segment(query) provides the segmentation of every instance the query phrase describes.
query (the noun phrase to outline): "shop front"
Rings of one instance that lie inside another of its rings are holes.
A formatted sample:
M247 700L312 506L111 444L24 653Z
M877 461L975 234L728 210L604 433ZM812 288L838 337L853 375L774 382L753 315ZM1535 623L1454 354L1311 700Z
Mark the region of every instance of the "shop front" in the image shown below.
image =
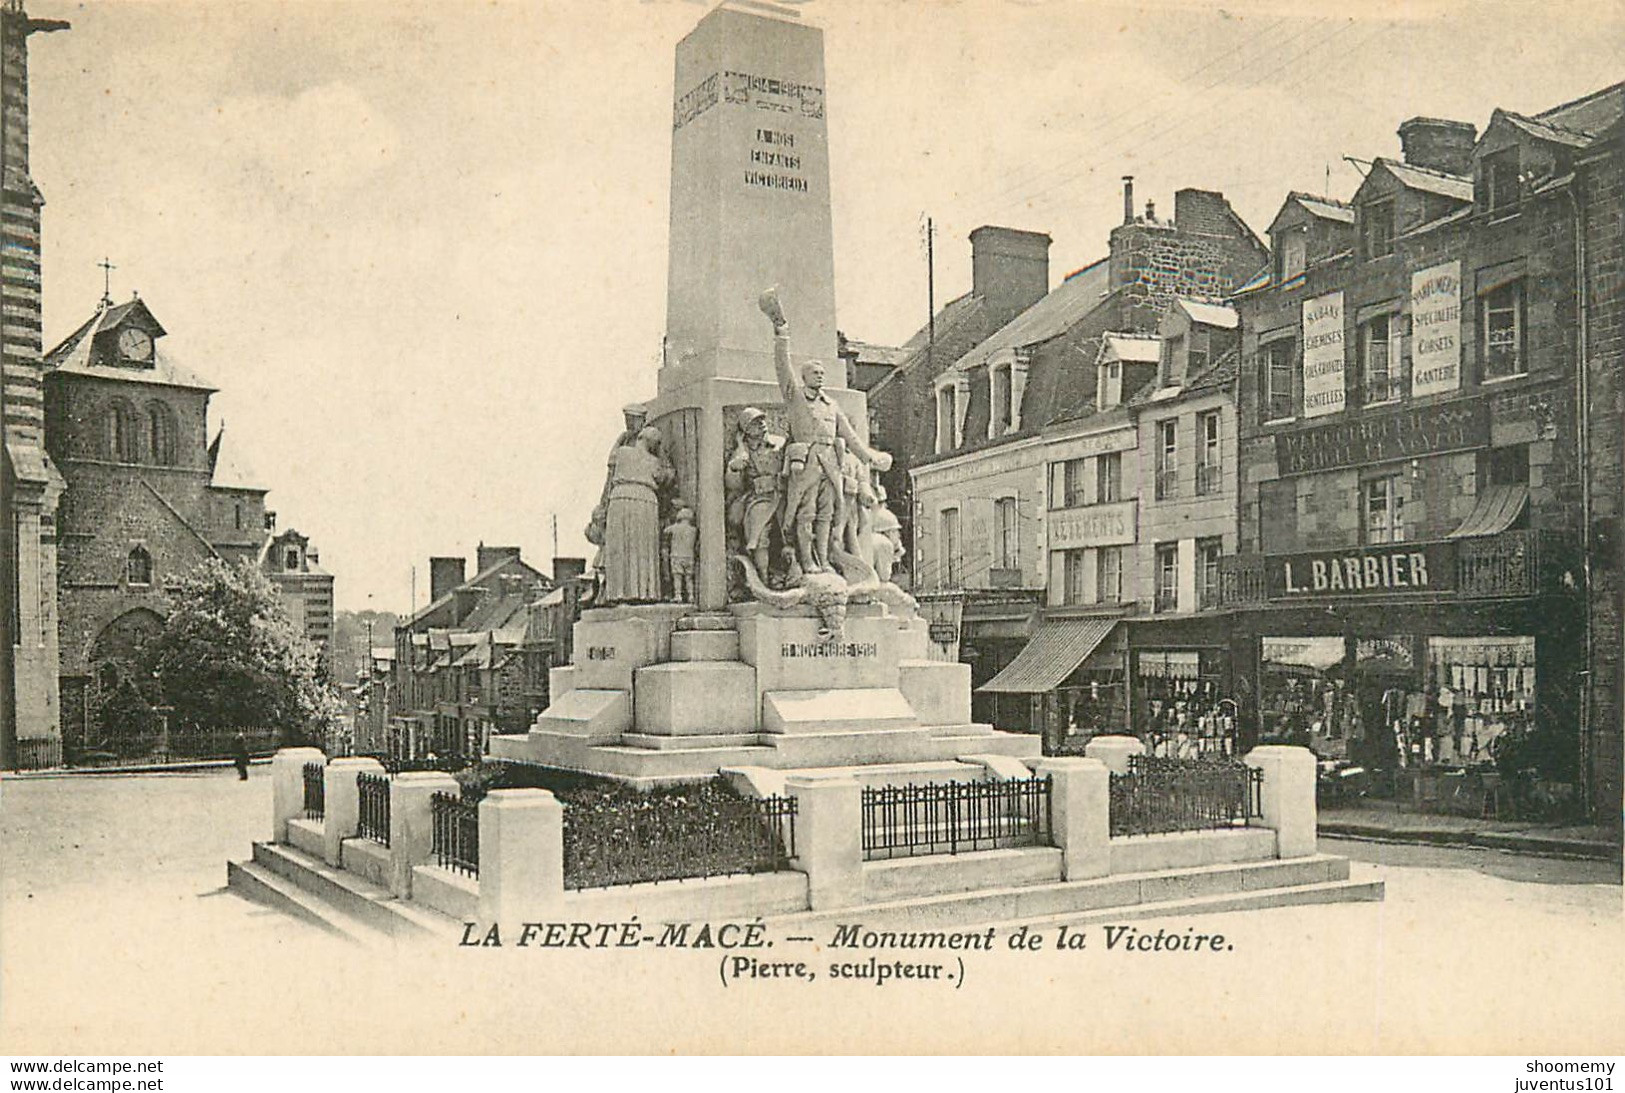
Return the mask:
M958 608L958 622L955 628L958 660L971 666L972 716L974 722L990 724L1004 731L1039 732L1043 721L1026 697L1003 692L982 690L982 685L995 678L1020 656L1035 632L1037 607L1035 596L1016 593L966 592ZM936 629L933 646L950 636L950 626L930 614Z
M1153 755L1182 758L1242 754L1240 709L1234 693L1230 649L1230 629L1227 617L1134 620L1129 626L1129 723L1133 732Z
M1042 732L1046 754L1079 752L1092 736L1123 732L1127 722L1126 633L1118 617L1061 617L1043 619L1019 652L1002 670L976 688L976 695L996 710L1025 713L1025 727L1016 731ZM1017 729L1012 723L993 721L998 728Z
M1576 724L1576 689L1579 670L1578 612L1563 594L1479 599L1457 595L1307 597L1294 603L1290 591L1274 606L1236 612L1231 645L1239 696L1250 692L1260 741L1306 745L1324 760L1371 774L1366 790L1375 795L1394 794L1426 809L1481 814L1494 808L1506 752L1535 736L1551 751L1562 751ZM1435 544L1407 546L1404 553L1438 573L1451 571L1455 561ZM1268 560L1296 577L1314 556ZM1380 574L1384 557L1401 551L1364 551ZM1374 593L1383 583L1365 582Z

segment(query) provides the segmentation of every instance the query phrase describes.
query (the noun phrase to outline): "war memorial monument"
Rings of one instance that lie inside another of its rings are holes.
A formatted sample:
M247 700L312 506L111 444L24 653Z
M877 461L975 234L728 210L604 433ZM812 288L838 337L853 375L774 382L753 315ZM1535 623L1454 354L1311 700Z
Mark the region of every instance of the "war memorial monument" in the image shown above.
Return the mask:
M837 347L822 33L783 8L737 1L708 13L676 49L666 346L653 400L627 409L627 427L611 451L603 495L587 534L600 547L601 593L575 626L574 663L551 671L551 703L526 734L493 738L491 756L609 776L647 786L710 777L723 768L793 769L1038 755L1040 740L970 723L970 666L930 659L926 622L890 576L902 548L874 472L890 467L890 456L868 447L865 395L849 388Z

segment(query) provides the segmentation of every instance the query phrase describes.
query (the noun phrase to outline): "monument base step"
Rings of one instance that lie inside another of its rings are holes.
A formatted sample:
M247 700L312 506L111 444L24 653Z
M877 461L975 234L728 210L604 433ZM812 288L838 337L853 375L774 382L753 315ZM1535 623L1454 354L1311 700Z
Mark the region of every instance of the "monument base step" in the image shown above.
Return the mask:
M884 903L933 895L1060 882L1062 878L1062 851L1048 847L1021 848L992 848L972 853L866 862L863 867L863 888L866 901Z
M366 944L386 944L391 940L438 938L448 940L460 937L460 924L419 904L395 898L390 891L346 871L332 868L320 859L286 844L255 843L251 863L228 863L228 886L246 897L293 914L348 939Z
M953 759L917 762L896 762L834 766L816 766L775 769L760 767L729 767L720 772L743 795L761 797L784 794L787 777L852 778L865 787L896 785L919 785L984 780L984 769L981 765Z
M1025 759L1038 757L1042 746L1038 736L997 732L971 736L937 736L927 727L898 732L792 735L741 734L716 737L655 737L651 734L627 734L614 744L593 744L573 736L540 732L492 736L489 753L492 759L531 763L619 780L643 788L708 780L725 768L745 767L812 772L829 770L862 771L865 784L888 784L898 772L917 764L939 764L930 780L981 780L985 774L980 764L957 764L961 755L999 754Z
M1019 884L927 895L866 904L861 908L863 929L986 928L1007 932L1023 925L1042 927L1190 915L1293 905L1382 900L1384 892L1382 881L1350 881L1348 860L1325 855L1311 857L1112 876L1090 880ZM770 920L787 932L828 936L827 932L853 920L855 908L781 916ZM965 860L1012 852L992 851L957 856Z
M752 733L699 735L662 735L643 733L625 733L619 742L626 747L660 751L720 748L755 747L762 743L760 734Z
M762 731L769 734L795 736L844 732L871 732L920 729L920 723L909 703L897 688L854 688L850 689L769 691L762 696Z

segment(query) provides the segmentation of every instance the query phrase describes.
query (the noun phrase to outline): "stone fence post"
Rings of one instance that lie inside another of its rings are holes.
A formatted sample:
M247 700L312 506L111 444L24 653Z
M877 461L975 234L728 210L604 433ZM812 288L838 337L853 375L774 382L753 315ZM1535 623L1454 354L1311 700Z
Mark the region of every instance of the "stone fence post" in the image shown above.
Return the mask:
M1132 757L1145 754L1146 750L1144 743L1136 737L1124 735L1103 735L1092 738L1085 746L1085 757L1101 761L1112 773L1129 774L1129 761Z
M432 796L439 791L456 797L460 787L452 774L436 772L413 772L398 775L390 781L390 889L399 898L410 898L414 866L429 863L433 853L433 829Z
M384 774L383 766L375 758L334 758L326 767L324 773L324 858L329 865L339 869L342 865L342 841L357 834L359 823L359 796L357 784L357 774L364 772Z
M1277 833L1277 858L1308 857L1316 852L1317 807L1316 802L1317 763L1314 754L1306 748L1293 746L1266 745L1255 748L1244 757L1244 764L1263 771L1261 825Z
M861 786L851 777L792 776L786 777L785 792L797 801L795 866L808 875L810 906L814 911L852 906L864 901L863 876Z
M492 790L480 803L478 811L480 866L478 916L484 923L513 924L542 917L563 900L563 807L550 791L539 789Z
M1035 774L1052 778L1051 805L1054 844L1063 852L1063 879L1070 881L1103 877L1110 873L1110 833L1109 810L1111 770L1100 760L1083 757L1057 757L1040 760L1035 767Z
M273 824L272 841L276 843L287 843L287 821L303 816L304 806L303 770L307 763L325 763L325 756L319 749L312 747L280 748L272 757Z

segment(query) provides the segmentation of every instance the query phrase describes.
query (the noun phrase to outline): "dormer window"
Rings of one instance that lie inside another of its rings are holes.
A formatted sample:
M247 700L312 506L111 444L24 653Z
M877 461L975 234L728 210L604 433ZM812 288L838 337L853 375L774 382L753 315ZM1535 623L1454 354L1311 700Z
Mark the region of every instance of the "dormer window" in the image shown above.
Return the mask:
M1165 387L1178 386L1182 379L1180 366L1184 353L1185 339L1184 335L1174 335L1163 339L1160 360L1161 366L1158 386Z
M1277 246L1277 282L1285 282L1302 274L1306 268L1307 250L1307 230L1302 226L1286 230L1280 237Z
M957 403L955 386L945 385L937 389L937 437L936 450L938 454L949 452L955 447L955 435L957 419Z
M1011 421L1011 373L1009 365L990 366L989 372L990 390L990 409L989 438L995 438L1004 434L1009 428Z
M1187 381L1200 375L1207 369L1209 361L1209 334L1204 331L1192 331L1184 374Z
M1482 204L1488 212L1505 211L1516 207L1521 202L1521 195L1519 149L1515 146L1484 157L1482 161Z
M299 555L296 548L289 548L285 554L285 568L290 571L298 570L299 566Z
M1369 204L1361 210L1361 233L1363 256L1367 259L1379 258L1394 253L1395 217L1394 203L1390 200Z
M1122 366L1120 361L1114 359L1101 363L1097 380L1097 409L1103 411L1116 406L1121 402L1122 392Z

